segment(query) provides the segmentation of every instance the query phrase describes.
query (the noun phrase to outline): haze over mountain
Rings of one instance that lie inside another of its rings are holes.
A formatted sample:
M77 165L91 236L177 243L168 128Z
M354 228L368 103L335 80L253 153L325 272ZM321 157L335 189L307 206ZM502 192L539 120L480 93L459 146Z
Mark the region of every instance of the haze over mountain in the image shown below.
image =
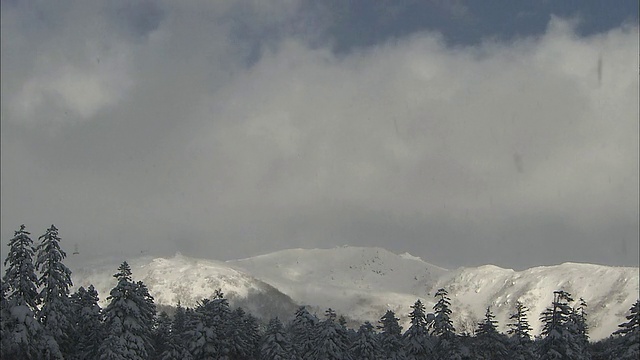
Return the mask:
M284 318L291 317L296 305L308 305L320 314L329 306L350 319L360 322L368 320L374 323L390 308L405 322L411 304L419 297L429 309L433 304L433 295L438 288L447 288L452 299L454 324L459 332L472 332L488 306L492 307L501 330L505 330L509 314L518 300L530 308L529 318L535 335L540 331L539 315L551 302L554 290L561 289L587 301L591 339L596 340L609 336L624 318L624 314L639 296L638 268L569 263L553 266L534 267L520 272L491 265L450 270L435 266L409 254L398 255L381 248L343 246L330 249L290 249L249 258L224 262L192 258L177 254L170 258L141 257L130 261L134 279L145 282L158 305L175 306L179 300L183 306L194 306L198 300L211 296L220 287L233 305L245 307L255 314L266 318L277 315ZM72 266L75 287L95 284L103 304L115 280L112 276L119 263L110 260L99 264Z

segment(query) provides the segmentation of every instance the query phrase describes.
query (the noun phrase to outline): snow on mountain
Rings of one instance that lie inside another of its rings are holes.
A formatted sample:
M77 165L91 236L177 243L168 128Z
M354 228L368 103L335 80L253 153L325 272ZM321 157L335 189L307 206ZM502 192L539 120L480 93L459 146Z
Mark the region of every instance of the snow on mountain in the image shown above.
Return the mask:
M272 316L279 316L283 318L291 317L297 306L290 298L271 286L247 274L230 267L223 262L190 258L177 253L173 258L153 258L145 257L131 260L129 263L131 267L134 281L142 280L158 305L175 306L179 300L183 306L192 307L204 298L212 298L216 289L221 289L232 305L241 306L257 315ZM115 273L119 264L111 264L107 263L74 269L72 276L75 287L93 285L99 293L101 301L101 306L106 306L106 299L110 291L116 284L116 280L111 274Z
M491 265L487 265L474 268L461 268L442 277L434 287L447 289L451 297L455 323L458 330L471 332L490 305L502 330L506 330L509 315L513 310L516 301L520 301L531 310L528 317L534 334L539 334L541 327L538 315L553 302L553 290L564 290L570 292L576 301L581 297L587 302L588 323L590 327L590 337L595 340L609 336L624 319L624 315L639 296L639 281L638 268L624 267L611 267L591 264L565 263L560 265L536 267L522 271L516 271Z
M561 289L570 292L576 300L581 297L587 301L591 339L597 340L609 336L624 319L626 312L639 296L638 268L569 263L553 266L537 267L521 271L500 268L492 265L448 270L430 264L409 254L398 255L381 248L369 248L345 246L331 249L290 249L245 259L224 262L189 258L178 254L171 258L144 258L130 260L134 280L143 280L159 305L175 305L179 299L184 306L194 306L196 301L213 295L215 289L221 288L234 306L242 306L260 317L278 316L284 319L292 317L297 304L309 305L321 316L329 306L340 314L359 322L368 320L375 324L388 308L406 322L406 317L416 299L421 299L429 310L433 304L435 291L439 288L447 289L452 300L453 320L458 331L472 332L476 324L483 316L487 306L491 306L503 331L516 301L520 301L530 308L529 319L535 336L540 333L539 315L552 301L553 291ZM119 264L110 260L87 267L72 267L75 286L94 284L99 293L103 304L110 290L115 284L114 274Z
M290 249L250 258L226 262L231 266L246 272L274 286L301 304L320 307L320 315L329 307L351 319L377 321L388 308L400 314L407 312L408 306L416 302L416 295L431 287L447 270L427 263L414 257L400 256L381 248L369 248L345 246L331 249Z

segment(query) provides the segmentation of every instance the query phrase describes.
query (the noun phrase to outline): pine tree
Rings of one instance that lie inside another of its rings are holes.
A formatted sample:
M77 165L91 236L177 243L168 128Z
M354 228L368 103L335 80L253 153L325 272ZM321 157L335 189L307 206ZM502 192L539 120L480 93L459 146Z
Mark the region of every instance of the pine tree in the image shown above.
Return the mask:
M230 329L229 337L231 341L231 349L230 358L233 360L245 360L256 359L258 352L258 345L260 341L260 337L257 320L252 315L248 314L241 308L237 308L231 313L229 325L230 325Z
M230 311L228 302L220 290L217 289L213 299L203 299L198 305L188 318L186 334L188 341L188 348L194 359L198 360L211 358L225 360L231 356L232 344L230 336Z
M590 360L590 355L588 349L589 345L589 341L587 319L587 311L586 313L587 303L583 298L580 298L578 303L571 313L569 321L569 331L573 336L576 342L576 344L579 348L580 354L579 358L583 360Z
M310 358L314 350L314 346L313 342L316 336L316 333L319 321L317 317L313 315L303 306L302 306L297 309L294 319L291 322L289 328L289 332L296 353L300 358L305 359Z
M154 328L152 332L152 340L154 348L155 356L151 357L154 359L162 359L162 355L169 351L173 347L172 344L173 339L171 335L171 327L172 323L171 319L165 311L162 311L158 316L155 322Z
M36 269L40 271L41 275L37 284L42 287L39 296L42 301L42 306L37 315L44 328L54 339L58 344L63 355L69 357L72 351L71 340L68 335L74 332L71 316L71 306L69 296L69 288L73 285L71 279L71 271L62 263L67 254L60 248L58 230L55 226L51 225L44 235L40 236L41 243L37 248L37 258L35 264Z
M394 312L388 309L379 321L380 325L378 327L381 331L379 336L383 355L385 359L403 360L407 359L404 350L402 339L402 328L399 324Z
M104 336L104 332L102 326L102 310L98 304L99 300L98 294L93 285L89 285L88 290L81 286L76 292L71 295L71 306L74 315L73 319L75 330L75 340L72 345L75 349L73 358L78 359L94 359L98 358L98 350Z
M629 314L625 317L628 321L618 325L619 329L614 332L614 336L620 336L618 340L621 345L615 355L620 359L638 359L640 356L640 300L637 300L631 308L630 307Z
M476 338L474 342L474 355L476 359L493 359L497 360L504 359L509 359L509 353L506 344L506 339L504 335L500 334L497 330L497 322L494 315L491 311L490 307L487 308L484 321L480 322L476 331Z
M537 352L541 360L562 359L580 359L581 350L575 335L571 331L569 326L572 309L569 303L574 301L569 293L561 290L554 291L554 299L551 308L547 308L541 315L540 319L543 324L542 334L543 338L539 344Z
M530 332L532 329L528 323L527 314L529 310L524 304L517 300L515 308L515 312L510 315L509 319L513 321L508 324L509 329L507 333L512 336L511 343L511 355L514 360L524 360L531 359L535 356L533 352Z
M296 360L300 359L297 355L288 335L279 319L277 317L270 320L262 340L260 355L260 360Z
M436 357L454 360L462 357L459 347L459 345L451 317L452 312L450 308L451 304L450 299L446 290L442 288L436 292L435 297L438 299L433 308L434 310L434 319L430 326L431 330L431 334L437 338L436 344L434 350Z
M37 291L37 278L33 261L34 251L33 242L22 224L20 230L16 231L14 236L9 243L10 249L4 263L6 267L3 283L3 290L5 294L3 317L4 332L0 352L0 357L4 359L48 359L63 358L57 343L45 330L35 317L40 301L40 297Z
M411 324L403 336L404 347L408 359L423 359L431 353L432 345L429 336L425 311L425 307L419 299L411 306L412 310L409 316Z
M185 346L185 337L187 318L186 310L182 307L180 302L178 302L175 313L170 325L169 339L162 350L155 350L160 360L189 360L193 359Z
M382 352L378 341L378 337L374 330L373 326L367 321L358 329L356 336L351 349L354 359L363 360L376 360L381 358Z
M104 323L107 333L107 337L100 348L100 360L118 360L124 358L134 360L148 359L153 352L151 341L151 330L155 313L155 308L153 301L146 288L141 282L133 283L131 270L126 260L120 266L114 276L118 281L117 285L112 289L108 298L110 302L104 311L105 318Z
M325 320L321 322L317 336L314 342L315 346L315 349L310 359L317 360L350 360L352 358L349 352L351 345L345 331L340 330L340 324L336 324L336 314L332 309L328 309L325 314Z

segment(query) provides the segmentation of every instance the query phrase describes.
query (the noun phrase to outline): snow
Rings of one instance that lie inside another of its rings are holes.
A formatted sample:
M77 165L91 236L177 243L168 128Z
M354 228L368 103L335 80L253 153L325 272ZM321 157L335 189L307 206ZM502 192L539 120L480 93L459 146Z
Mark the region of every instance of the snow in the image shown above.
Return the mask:
M242 297L254 292L268 293L275 288L299 304L315 306L314 311L322 318L325 309L330 307L338 313L360 322L369 321L375 325L388 308L399 316L404 329L408 327L407 318L411 305L420 298L429 313L434 303L435 290L446 288L452 300L452 318L457 331L469 331L482 319L487 307L491 306L501 331L505 331L509 314L514 311L515 301L522 301L529 309L528 318L533 330L532 334L537 335L540 329L539 315L552 301L553 291L561 289L570 292L576 301L581 297L586 300L591 339L596 340L609 336L624 319L625 314L639 296L639 283L638 268L569 263L553 266L542 266L520 271L505 269L493 265L447 270L430 264L410 254L398 255L381 248L343 246L331 249L290 249L249 258L224 262L192 258L178 254L170 258L140 258L130 260L134 280L143 280L158 305L175 305L179 299L184 306L194 306L196 301L213 295L214 289L221 288L225 294ZM75 287L93 284L99 292L103 307L110 289L116 284L112 276L119 264L115 262L94 267L72 269Z

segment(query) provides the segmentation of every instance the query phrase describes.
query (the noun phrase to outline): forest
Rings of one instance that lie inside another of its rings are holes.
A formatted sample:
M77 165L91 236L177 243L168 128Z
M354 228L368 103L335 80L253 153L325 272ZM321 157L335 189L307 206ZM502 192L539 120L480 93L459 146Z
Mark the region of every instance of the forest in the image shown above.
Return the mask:
M446 288L435 293L435 304L429 313L420 299L407 307L410 324L403 329L396 314L388 309L375 324L366 322L355 328L347 327L345 318L330 308L318 316L303 306L299 307L290 321L284 322L277 318L261 319L239 307L232 307L221 291L212 289L213 297L201 300L195 307L183 307L179 302L171 316L157 308L144 282L135 281L130 266L124 261L118 268L114 276L118 282L106 297L108 305L102 309L99 304L99 295L93 286L73 288L70 269L63 264L66 254L61 248L58 230L53 224L35 243L23 224L9 242L0 294L0 359L102 359L107 360L136 359L188 359L263 360L280 359L345 360L490 359L638 359L640 355L640 301L636 301L610 337L596 342L590 341L587 302L563 290L554 291L554 301L540 314L530 314L526 306L517 301L509 320L507 333L498 332L495 318L490 308L471 334L457 332L451 317L454 311ZM538 316L544 325L540 334L532 334L528 316Z

